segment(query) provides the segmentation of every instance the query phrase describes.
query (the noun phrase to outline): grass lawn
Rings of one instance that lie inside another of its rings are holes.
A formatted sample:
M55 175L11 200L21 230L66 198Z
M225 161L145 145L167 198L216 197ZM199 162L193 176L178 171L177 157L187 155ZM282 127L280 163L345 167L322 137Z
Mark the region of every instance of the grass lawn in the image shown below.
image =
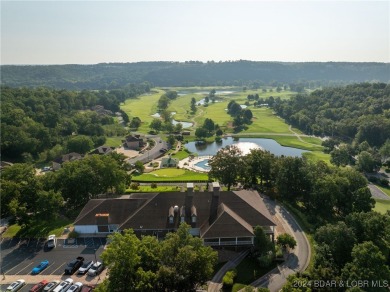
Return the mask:
M389 209L390 211L390 200L375 199L376 203L374 209L376 211L380 213L385 214Z
M106 139L106 143L103 145L114 147L120 147L122 144L122 139L124 139L124 137L107 137Z
M194 172L187 170L172 168L165 169L160 169L146 174L142 174L138 176L133 176L132 179L133 181L144 182L153 182L176 181L208 181L208 175L205 173L200 173Z
M48 221L36 221L31 224L31 227L22 229L19 225L16 224L9 226L8 230L1 236L6 237L14 237L14 236L18 237L39 238L44 238L51 234L58 236L62 235L64 228L70 226L73 222L73 220L57 218L59 219Z
M187 158L189 155L190 154L186 151L180 150L182 151L179 151L171 156L173 157L171 158L176 158L180 160Z
M194 115L191 114L191 108L190 110L192 96L193 97L198 101L202 99L202 96L198 95L187 95L183 96L180 96L176 99L171 101L171 102L168 108L168 111L172 112L176 112L176 114L172 117L176 120L181 121L186 121L190 122L192 118ZM195 115L198 113L196 111Z
M129 116L130 120L134 117L139 117L142 123L140 128L137 130L140 132L146 133L150 130L149 126L150 122L154 119L151 115L155 114L157 111L157 103L160 97L164 92L163 90L153 90L153 93L149 95L142 95L135 99L128 99L119 107Z
M321 161L321 160L325 162L326 164L331 165L330 158L330 154L327 154L320 151L313 151L311 152L306 152L302 154L305 157L309 160L316 161Z
M198 107L197 115L200 110L204 111L201 115L194 120L198 123L197 124L201 126L206 118L213 119L214 123L220 125L218 126L225 127L228 123L228 122L233 120L230 115L224 110L227 108L228 100L220 102L215 103L211 103L206 107L202 106Z
M292 134L289 130L289 125L282 119L278 117L273 113L271 109L263 107L259 108L249 107L253 114L252 124L248 126L247 130L240 132L243 133L283 133ZM294 129L296 133L301 133L298 129Z

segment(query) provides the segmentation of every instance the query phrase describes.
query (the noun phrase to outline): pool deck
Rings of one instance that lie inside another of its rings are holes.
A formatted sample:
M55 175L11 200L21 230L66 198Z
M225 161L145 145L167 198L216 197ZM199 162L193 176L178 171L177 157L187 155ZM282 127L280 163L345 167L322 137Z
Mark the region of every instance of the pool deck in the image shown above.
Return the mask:
M192 159L188 157L180 161L179 162L178 166L181 168L190 170L194 171L203 172L208 172L209 170L196 166L197 163L202 161L207 160L213 157L214 156L200 156L198 157L192 158Z

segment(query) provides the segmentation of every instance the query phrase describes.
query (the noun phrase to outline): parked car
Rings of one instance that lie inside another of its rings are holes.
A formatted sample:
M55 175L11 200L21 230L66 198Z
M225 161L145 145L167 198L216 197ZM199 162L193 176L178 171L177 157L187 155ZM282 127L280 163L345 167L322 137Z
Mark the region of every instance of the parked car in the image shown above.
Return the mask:
M10 291L14 292L15 291L19 291L25 284L26 286L25 280L21 279L18 280L12 283L7 287L6 291Z
M58 280L54 280L50 282L44 287L43 291L46 292L50 292L52 291L59 285L60 281Z
M67 292L79 292L83 286L84 285L80 282L75 282L73 285L68 288L69 289L65 291Z
M49 283L47 280L42 280L42 281L33 286L29 291L30 292L39 292L43 291L44 287Z
M84 285L81 290L80 292L89 292L93 291L93 287L88 285Z
M69 278L67 278L67 279L61 282L60 283L53 291L54 292L63 292L67 290L72 284L73 283L73 279Z
M33 268L31 272L31 274L35 275L38 274L44 270L49 265L49 261L47 260L43 260L45 261L40 262L40 264Z
M74 273L76 271L83 265L84 259L84 258L80 256L68 263L67 267L65 269L65 274L69 274L70 275Z
M93 266L94 262L92 261L87 261L89 262L84 262L82 266L78 269L78 274L83 274L87 273L88 270Z
M55 235L50 235L49 234L48 239L46 244L48 248L52 248L56 247L57 240Z
M95 276L101 273L104 269L104 265L101 262L97 262L89 269L88 274L90 276Z

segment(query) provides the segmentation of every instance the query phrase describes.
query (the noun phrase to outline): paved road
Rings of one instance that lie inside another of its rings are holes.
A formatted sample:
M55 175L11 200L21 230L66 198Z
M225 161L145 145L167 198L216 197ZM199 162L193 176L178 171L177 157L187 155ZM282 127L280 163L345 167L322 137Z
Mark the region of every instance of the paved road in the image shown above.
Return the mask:
M304 271L307 267L310 261L311 252L309 243L306 236L301 228L292 215L284 208L274 201L265 198L264 201L271 214L276 216L283 226L286 232L294 236L297 242L297 246L284 263L249 285L256 287L267 287L271 292L280 290L286 282L288 276L291 274Z
M155 138L151 138L155 141L155 146L151 149L147 151L143 154L134 158L128 160L128 163L133 164L137 161L140 161L145 164L146 163L151 161L164 154L165 153L163 153L159 151L163 148L168 149L168 147L167 142L166 142L162 140L158 137L153 137Z
M374 199L377 199L390 200L390 197L386 194L380 189L376 186L370 183L369 182L368 186L370 190L371 194Z

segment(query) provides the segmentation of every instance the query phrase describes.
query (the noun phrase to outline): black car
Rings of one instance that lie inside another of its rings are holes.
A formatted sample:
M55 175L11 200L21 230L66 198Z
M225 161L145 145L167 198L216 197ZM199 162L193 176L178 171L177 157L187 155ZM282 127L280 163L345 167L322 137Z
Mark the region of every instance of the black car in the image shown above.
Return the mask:
M77 257L77 258L68 263L67 267L65 269L65 274L71 275L72 274L76 272L82 265L84 261L84 258L82 257Z

